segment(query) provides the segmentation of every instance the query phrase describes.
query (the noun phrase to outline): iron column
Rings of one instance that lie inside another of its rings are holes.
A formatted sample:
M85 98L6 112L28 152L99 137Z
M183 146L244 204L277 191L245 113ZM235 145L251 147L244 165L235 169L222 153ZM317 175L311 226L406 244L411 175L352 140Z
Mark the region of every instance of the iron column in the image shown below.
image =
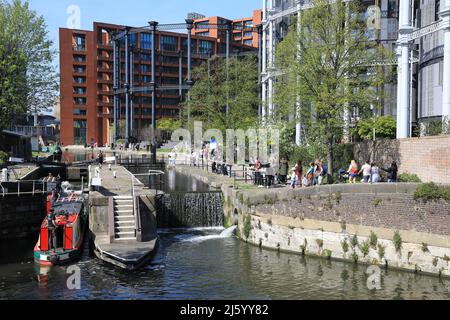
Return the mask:
M191 100L191 92L190 92L192 87L191 70L191 39L192 35L191 34L193 27L193 20L191 19L186 19L187 29L188 32L187 37L187 54L187 84L189 87L187 99L188 101L188 128L189 130L191 119L190 121L191 115L191 108L190 104Z
M129 87L130 89L129 82L129 28L126 29L125 38L125 87L126 91L125 98L125 110L126 116L125 125L126 129L125 130L125 137L127 145L129 142Z
M157 148L156 129L156 85L155 66L156 62L155 55L155 49L156 31L158 22L152 20L149 24L151 28L152 43L151 44L151 80L152 102L152 126L151 130L152 134L152 147L151 154L152 163L156 163L156 152Z

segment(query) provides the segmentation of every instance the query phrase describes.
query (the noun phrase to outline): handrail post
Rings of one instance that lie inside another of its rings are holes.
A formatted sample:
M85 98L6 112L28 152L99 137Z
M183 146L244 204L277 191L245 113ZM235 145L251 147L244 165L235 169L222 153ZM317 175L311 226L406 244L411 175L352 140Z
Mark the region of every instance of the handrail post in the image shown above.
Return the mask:
M35 193L35 182L33 179L33 197Z
M20 180L18 180L18 198L20 195Z

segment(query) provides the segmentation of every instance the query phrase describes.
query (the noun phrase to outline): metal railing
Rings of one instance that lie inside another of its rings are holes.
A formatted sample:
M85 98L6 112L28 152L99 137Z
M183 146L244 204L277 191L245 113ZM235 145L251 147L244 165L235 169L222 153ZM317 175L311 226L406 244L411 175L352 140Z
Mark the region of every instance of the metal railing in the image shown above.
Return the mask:
M3 198L4 197L8 195L16 195L19 197L22 195L28 195L45 194L49 192L48 190L48 186L49 182L44 181L40 180L16 180L18 181L8 182L9 183L13 185L16 184L17 186L17 191L11 192L7 192L4 185L2 184L5 182L0 182L0 185L2 193L1 193ZM21 189L21 185L23 188L24 185L32 186L31 191L22 191ZM39 190L39 185L43 187Z

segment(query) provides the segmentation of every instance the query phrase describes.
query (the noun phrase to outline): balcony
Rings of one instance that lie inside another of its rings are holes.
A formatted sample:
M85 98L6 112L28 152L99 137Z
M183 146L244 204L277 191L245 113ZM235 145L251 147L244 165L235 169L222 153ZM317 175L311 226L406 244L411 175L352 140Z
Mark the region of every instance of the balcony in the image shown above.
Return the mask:
M108 50L113 50L113 46L108 44L101 43L97 43L96 49L97 47L97 49Z
M113 62L113 57L111 56L107 57L109 56L99 56L96 58L100 61L102 61Z
M86 48L85 46L73 45L73 51L79 53L84 53L86 52Z
M97 83L104 84L111 84L111 85L113 84L113 80L111 78L110 80L101 78L97 78Z

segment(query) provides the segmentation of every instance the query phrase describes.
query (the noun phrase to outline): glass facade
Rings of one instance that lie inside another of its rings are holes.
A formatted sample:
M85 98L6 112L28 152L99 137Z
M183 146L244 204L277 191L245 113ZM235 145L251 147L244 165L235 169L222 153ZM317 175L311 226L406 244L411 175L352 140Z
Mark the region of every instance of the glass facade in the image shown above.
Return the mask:
M141 33L140 36L140 48L143 49L150 50L151 48L152 42L152 38L151 34L143 33Z
M201 40L200 39L199 46L199 53L202 54L208 55L212 54L213 50L213 43L209 41Z
M74 143L77 145L85 145L86 143L87 129L87 124L86 120L75 120L73 124L74 130Z
M178 51L178 38L173 36L161 36L161 51L170 51L174 52Z

